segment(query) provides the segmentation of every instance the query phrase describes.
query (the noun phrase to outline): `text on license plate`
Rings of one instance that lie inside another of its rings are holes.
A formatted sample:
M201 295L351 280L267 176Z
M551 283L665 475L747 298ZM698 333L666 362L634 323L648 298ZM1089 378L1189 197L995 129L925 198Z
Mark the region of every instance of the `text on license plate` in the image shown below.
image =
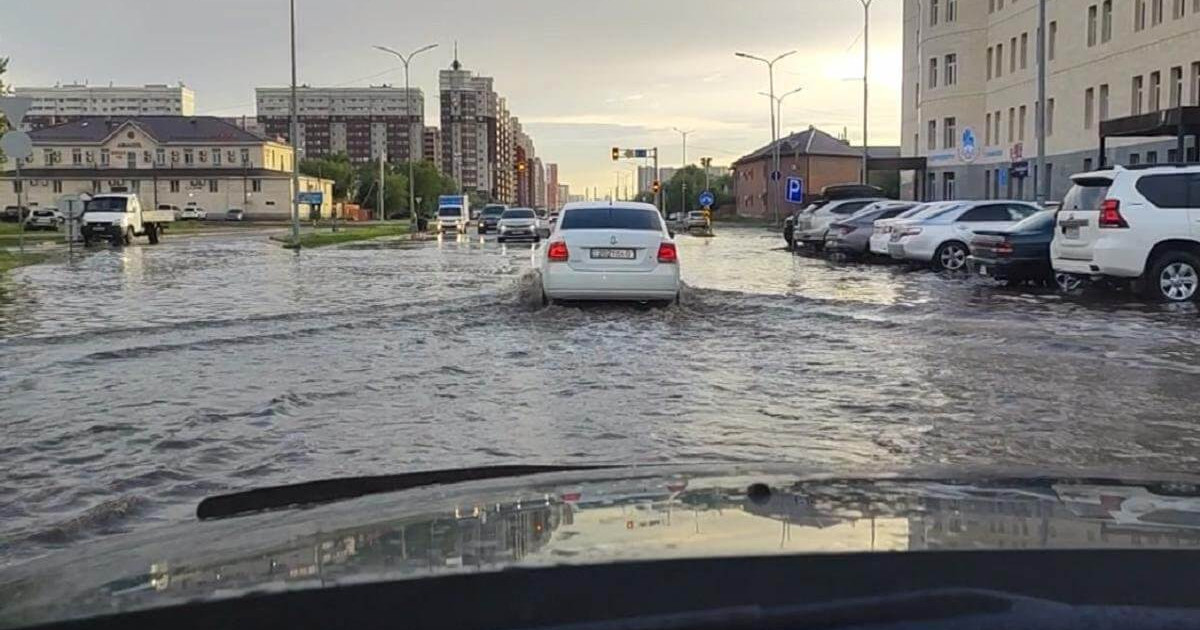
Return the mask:
M1064 237L1070 239L1074 239L1076 240L1080 238L1080 228L1076 227L1069 227L1064 230Z
M634 260L636 256L635 250L631 249L595 248L591 249L591 258L596 259L629 260Z

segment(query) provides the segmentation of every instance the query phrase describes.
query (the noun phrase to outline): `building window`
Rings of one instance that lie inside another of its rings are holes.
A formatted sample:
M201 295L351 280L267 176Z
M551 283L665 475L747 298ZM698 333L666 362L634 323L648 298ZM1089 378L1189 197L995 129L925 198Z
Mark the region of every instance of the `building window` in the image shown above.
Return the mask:
M996 9L996 0L989 0L989 4L988 9L989 14L994 13Z
M948 200L956 199L955 173L951 172L943 172L943 199Z
M1097 42L1098 30L1098 5L1090 5L1087 10L1087 20L1086 45L1089 47L1095 46Z
M1003 63L1004 57L1003 44L996 44L996 64L995 75L998 79L1003 76Z
M1146 163L1151 164L1158 164L1158 155L1157 151L1148 151L1146 155Z
M939 19L939 0L930 0L930 26L937 26Z
M102 190L102 186L101 182L97 180L92 180L92 194L99 194Z
M1102 84L1099 89L1099 111L1098 109L1099 120L1104 121L1109 118L1109 84Z
M1173 5L1173 11L1172 13L1173 19L1180 19L1184 17L1185 13L1185 0L1174 0Z
M1017 68L1017 38L1015 37L1010 38L1009 57L1009 72L1010 74L1015 72Z
M1128 165L1137 165L1141 163L1140 155L1136 152L1130 154L1128 160Z
M1055 99L1051 98L1046 101L1046 108L1045 127L1047 136L1052 136L1054 130L1055 108Z
M215 166L220 166L222 162L222 151L219 149L212 149L212 164Z
M1084 115L1083 119L1084 129L1092 129L1094 122L1094 117L1095 93L1094 88L1087 88L1085 91Z
M1001 144L1001 110L996 110L993 118L995 126L993 137L996 144Z
M209 179L208 182L208 189L210 193L215 193L219 192L219 180L215 179Z
M992 47L988 47L986 51L987 66L986 67L986 79L990 81L993 77L993 68L994 50Z
M169 185L169 192L174 193L180 193L180 180L170 180Z
M1152 5L1151 16L1151 25L1154 26L1162 23L1164 14L1164 0L1151 0Z
M135 193L140 193L141 189L141 181L136 179L130 181L131 191Z
M1054 60L1056 57L1058 25L1056 21L1051 21L1048 26L1047 51L1048 60Z
M931 90L938 86L938 62L937 58L931 58L929 61L929 75L927 84Z
M1016 110L1011 106L1008 111L1008 132L1007 137L1009 145L1015 141L1015 139Z
M1104 0L1102 5L1101 28L1101 42L1106 43L1110 41L1112 37L1113 17L1113 4L1112 0Z
M244 165L249 165L251 160L250 159L250 153L249 149L244 148L240 150L241 156L241 163Z
M1134 0L1133 4L1134 8L1134 32L1144 30L1146 26L1146 4L1147 0Z
M1161 74L1158 70L1150 74L1149 93L1149 104L1148 111L1153 112L1161 110Z
M80 149L72 149L72 165L82 165L83 161L82 150Z
M989 146L992 145L992 115L989 111L986 115L985 130L985 146Z
M1139 75L1132 78L1131 101L1131 115L1140 115L1143 111L1143 98L1144 84L1143 77Z
M251 191L257 193L262 192L262 181L259 179L252 179L251 182Z
M1020 66L1022 70L1027 69L1028 65L1028 33L1022 33L1020 40Z
M1018 142L1024 142L1026 135L1027 109L1025 105L1021 105L1019 108Z
M108 149L101 149L100 154L100 166L108 166L110 163L110 153Z
M949 23L957 21L957 6L958 0L947 0L946 4L945 21Z
M62 180L54 180L52 183L52 189L54 193L62 193L63 189Z
M945 56L945 66L944 70L945 76L945 86L951 86L957 83L957 54L949 54Z
M183 149L183 160L185 165L193 165L195 161L193 149Z
M207 157L208 153L201 149L198 153L198 158L200 163L207 163Z
M948 149L956 148L957 135L956 118L954 117L946 117L943 122L944 126L943 133L943 148Z
M23 193L23 181L19 180L13 180L13 189L15 194L19 194Z
M1195 62L1191 64L1190 78L1191 90L1191 104L1194 106L1200 105L1200 62ZM1196 9L1200 12L1200 6Z
M1177 66L1170 69L1170 78L1169 107L1174 108L1179 107L1182 102L1183 78L1183 66Z
M154 160L156 165L164 165L166 161L166 154L165 149L159 148L155 150L155 156Z

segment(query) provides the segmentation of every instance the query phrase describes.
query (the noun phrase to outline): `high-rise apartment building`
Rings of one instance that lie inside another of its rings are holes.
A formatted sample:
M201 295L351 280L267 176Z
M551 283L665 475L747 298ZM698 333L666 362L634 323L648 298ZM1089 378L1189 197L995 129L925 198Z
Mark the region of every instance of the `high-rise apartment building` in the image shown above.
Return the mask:
M440 171L442 167L442 139L440 127L424 127L423 138L423 148L422 155L424 160L430 162Z
M561 207L562 202L559 195L560 185L558 179L558 165L555 163L545 163L546 193L546 201L545 206L550 209L557 209Z
M463 68L457 57L449 68L440 72L440 88L442 159L442 172L460 183L464 191L492 194L496 180L494 168L499 151L500 129L500 100L493 89L493 78L478 76Z
M418 88L404 89L384 85L371 87L323 88L305 86L298 88L297 104L299 123L297 144L302 158L318 158L344 153L354 162L373 161L384 155L389 161L400 162L423 158L424 96ZM258 119L269 136L291 140L290 120L291 104L290 88L257 88L256 93Z
M164 84L150 84L142 86L91 86L83 83L50 87L15 87L15 96L32 98L33 102L22 124L29 131L72 121L85 116L127 116L170 115L191 116L195 114L195 99L194 92L182 84L171 86Z
M1049 181L1050 200L1060 199L1070 186L1069 175L1099 166L1099 126L1105 120L1200 105L1200 4L1194 0L1058 0L1048 3L1045 50L1047 59L1046 127L1046 165L1042 173L1034 173L1037 144L1038 3L1012 0L904 0L902 139L903 155L927 157L929 168L922 185L925 198L1035 198L1034 177ZM1194 137L1180 155L1174 138L1109 139L1105 159L1108 164L1179 161L1197 158Z

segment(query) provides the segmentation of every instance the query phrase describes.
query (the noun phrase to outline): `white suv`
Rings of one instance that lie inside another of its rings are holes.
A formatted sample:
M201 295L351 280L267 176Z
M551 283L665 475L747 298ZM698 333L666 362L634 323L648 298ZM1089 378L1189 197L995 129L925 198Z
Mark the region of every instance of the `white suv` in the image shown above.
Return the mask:
M1118 167L1108 170L1079 174L1072 177L1074 185L1065 198L1058 214L1051 250L1052 264L1063 286L1071 284L1072 277L1134 279L1147 297L1161 301L1181 302L1195 299L1200 285L1200 165L1158 166L1134 169Z

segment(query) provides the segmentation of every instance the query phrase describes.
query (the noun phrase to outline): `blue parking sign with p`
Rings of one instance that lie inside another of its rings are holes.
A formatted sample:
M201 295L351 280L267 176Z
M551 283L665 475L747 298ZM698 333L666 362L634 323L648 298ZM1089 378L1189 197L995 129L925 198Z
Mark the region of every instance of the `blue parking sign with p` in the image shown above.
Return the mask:
M798 204L804 203L804 183L802 178L790 177L787 181L787 191L786 198L788 202Z

